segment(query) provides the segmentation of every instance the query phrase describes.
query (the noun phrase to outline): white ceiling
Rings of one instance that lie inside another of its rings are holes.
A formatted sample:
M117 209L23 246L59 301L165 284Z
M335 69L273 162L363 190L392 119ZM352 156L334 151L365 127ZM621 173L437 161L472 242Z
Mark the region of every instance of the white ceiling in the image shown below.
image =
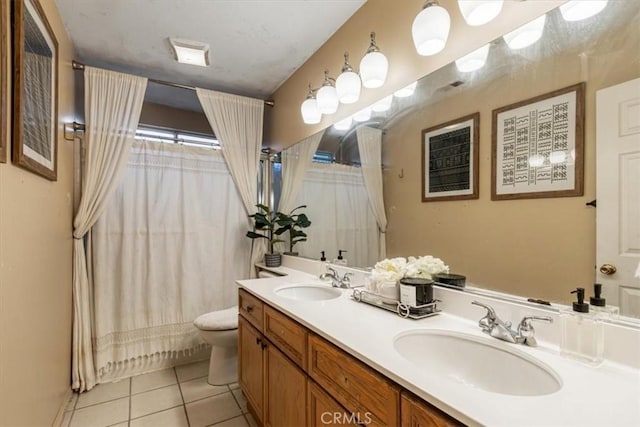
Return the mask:
M367 0L116 0L56 0L59 11L75 47L78 60L86 64L167 81L266 99L329 38ZM210 44L210 67L201 67L176 63L168 40L169 36L198 41ZM189 99L179 99L184 91L171 90L158 85L149 85L147 100L190 109L197 109Z

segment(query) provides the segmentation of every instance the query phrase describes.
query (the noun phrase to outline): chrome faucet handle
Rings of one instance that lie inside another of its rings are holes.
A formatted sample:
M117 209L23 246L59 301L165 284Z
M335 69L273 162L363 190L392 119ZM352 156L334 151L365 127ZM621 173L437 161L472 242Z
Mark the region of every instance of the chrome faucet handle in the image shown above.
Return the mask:
M553 323L553 319L548 316L525 316L521 321L518 327L518 336L522 339L524 344L533 347L537 347L537 342L535 338L535 330L531 322L534 320L539 321L543 321L549 323Z
M479 306L485 308L487 311L486 317L488 317L492 319L496 319L497 317L494 309L490 306L484 304L477 301L473 301L471 304Z
M486 333L490 333L492 329L495 325L497 318L494 308L474 300L471 304L479 306L485 308L487 312L484 317L481 318L478 322L479 327Z
M350 272L346 272L343 277L344 278L340 279L340 286L343 288L350 288L351 281L350 277L354 274Z

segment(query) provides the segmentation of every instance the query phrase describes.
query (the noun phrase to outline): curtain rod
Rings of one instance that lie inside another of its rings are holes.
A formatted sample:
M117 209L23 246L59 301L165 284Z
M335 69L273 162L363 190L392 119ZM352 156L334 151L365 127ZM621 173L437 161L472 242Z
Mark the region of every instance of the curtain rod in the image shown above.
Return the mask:
M186 85L149 78L147 79L150 81L159 84L173 87L195 91L197 87ZM73 60L72 63L72 68L75 70L79 70L84 71L85 65L77 61ZM263 100L264 104L267 106L273 107L275 104L275 100Z

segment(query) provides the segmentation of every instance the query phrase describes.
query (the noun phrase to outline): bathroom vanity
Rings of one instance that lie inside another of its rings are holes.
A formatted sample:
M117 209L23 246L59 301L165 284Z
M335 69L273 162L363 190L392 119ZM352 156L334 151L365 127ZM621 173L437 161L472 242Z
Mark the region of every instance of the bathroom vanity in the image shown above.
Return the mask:
M288 275L275 278L239 281L239 381L251 412L264 426L374 425L381 426L509 425L622 426L640 425L640 371L636 368L608 361L596 367L561 358L553 341L558 325L539 325L539 346L535 348L503 342L481 333L476 321L485 313L480 309L471 307L475 320L455 314L460 306L470 305L465 294L453 291L443 298L443 312L436 316L421 320L410 320L352 300L352 290L332 288L317 279L317 275L283 267L278 270ZM517 311L485 297L484 303L495 304L499 313L509 318ZM532 308L524 307L526 314L536 314Z

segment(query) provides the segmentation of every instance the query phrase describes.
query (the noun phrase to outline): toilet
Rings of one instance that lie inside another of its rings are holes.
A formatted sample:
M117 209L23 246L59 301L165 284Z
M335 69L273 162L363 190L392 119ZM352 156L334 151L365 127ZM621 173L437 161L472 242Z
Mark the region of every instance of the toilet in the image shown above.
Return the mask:
M208 379L208 383L212 385L223 385L238 382L237 364L238 305L230 308L203 314L194 320L194 324L199 330L204 340L212 346L210 360Z

